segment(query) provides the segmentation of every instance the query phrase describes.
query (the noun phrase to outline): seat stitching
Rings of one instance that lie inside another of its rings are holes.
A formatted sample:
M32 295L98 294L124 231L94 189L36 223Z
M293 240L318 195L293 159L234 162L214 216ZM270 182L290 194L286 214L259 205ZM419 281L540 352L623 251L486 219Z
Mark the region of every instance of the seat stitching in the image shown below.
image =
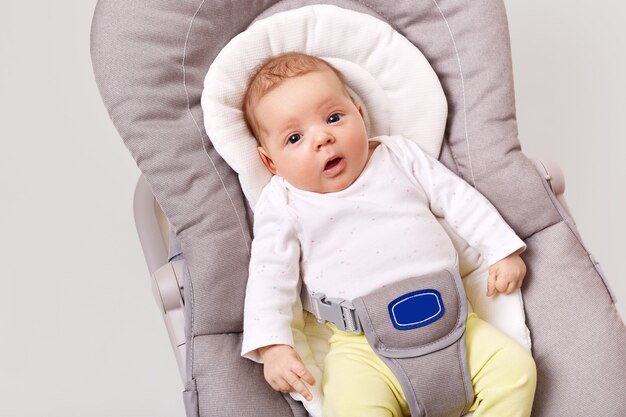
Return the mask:
M467 123L466 99L464 77L460 57L454 36L448 21L445 15L436 0L432 0L442 17L450 34L457 60L461 82L462 102L462 110L464 125L465 135L471 180L471 184L476 188L476 183L474 175L469 139ZM450 145L450 150L453 158L458 168L458 163L452 147Z

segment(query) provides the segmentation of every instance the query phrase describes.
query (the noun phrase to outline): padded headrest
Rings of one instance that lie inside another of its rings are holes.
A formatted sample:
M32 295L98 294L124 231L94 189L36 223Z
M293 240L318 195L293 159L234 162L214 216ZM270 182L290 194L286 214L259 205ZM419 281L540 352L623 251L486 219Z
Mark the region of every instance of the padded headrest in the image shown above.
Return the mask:
M363 105L368 133L372 136L399 134L415 141L428 153L437 158L441 148L447 115L447 104L440 82L427 60L417 48L385 22L368 15L328 5L315 5L276 14L256 22L229 42L217 56L206 75L202 100L205 128L215 148L229 165L237 172L245 195L253 208L263 188L271 177L258 156L256 141L247 128L241 109L249 77L262 61L268 57L291 51L297 51L317 56L327 61L342 72L355 99Z

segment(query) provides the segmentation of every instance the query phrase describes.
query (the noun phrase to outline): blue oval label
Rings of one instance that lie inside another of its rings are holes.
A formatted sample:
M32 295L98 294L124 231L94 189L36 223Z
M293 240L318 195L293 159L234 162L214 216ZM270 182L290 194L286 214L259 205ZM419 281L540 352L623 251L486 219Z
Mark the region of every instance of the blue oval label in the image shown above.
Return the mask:
M431 289L425 289L412 292L401 296L392 301L388 306L390 317L393 325L396 329L403 330L408 330L425 326L437 320L444 315L445 311L441 295L437 290Z

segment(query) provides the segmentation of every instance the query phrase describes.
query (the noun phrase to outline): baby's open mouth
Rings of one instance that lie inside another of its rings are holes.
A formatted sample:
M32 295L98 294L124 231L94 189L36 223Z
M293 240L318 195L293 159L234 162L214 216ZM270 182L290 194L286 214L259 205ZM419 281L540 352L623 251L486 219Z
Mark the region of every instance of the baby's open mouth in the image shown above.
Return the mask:
M336 157L330 160L325 164L324 171L330 171L340 163L342 159L341 157Z

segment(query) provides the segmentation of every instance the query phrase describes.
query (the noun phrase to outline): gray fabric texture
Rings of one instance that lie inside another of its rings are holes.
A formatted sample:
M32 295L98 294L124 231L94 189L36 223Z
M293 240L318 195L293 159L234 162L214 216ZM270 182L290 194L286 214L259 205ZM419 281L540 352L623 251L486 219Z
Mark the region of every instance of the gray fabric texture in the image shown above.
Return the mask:
M301 405L296 403L289 397L276 392L263 379L263 368L257 364L240 356L241 344L241 332L233 334L218 334L197 336L193 338L194 350L194 355L202 360L196 359L195 372L195 382L198 394L198 400L199 416L241 416L270 417L300 415L292 411L302 409Z
M459 272L441 271L430 274L401 281L392 286L387 286L365 296L357 298L353 302L368 341L374 350L396 375L404 391L413 417L437 416L444 417L459 416L468 410L473 402L473 389L467 361L465 333L467 313L467 300ZM400 296L424 289L440 291L445 312L439 319L425 326L407 330L398 330L392 324L387 306Z
M238 334L242 329L242 311L249 254L251 218L235 175L214 150L203 128L200 96L207 68L224 44L273 5L293 7L313 1L281 2L274 0L194 0L183 2L165 0L99 0L92 24L92 60L97 82L111 118L177 234L188 263L188 281L185 285L187 323L189 378L197 382L196 390L188 391L187 398L197 391L199 416L292 416L292 408L280 394L267 390L257 365L239 359ZM626 381L626 365L623 353L626 331L600 277L573 229L560 234L567 216L561 212L532 165L521 152L517 132L507 24L502 0L475 0L467 3L448 0L351 1L337 0L331 3L369 13L385 20L420 48L438 74L449 102L449 115L441 161L487 196L520 236L532 246L525 258L530 271L525 298L539 374L539 392L535 405L535 416L587 415L626 416L623 392Z
M533 412L533 416L574 416L585 415L608 416L626 416L626 330L607 289L598 275L593 262L573 231L567 223L561 222L536 234L527 240L528 248L524 256L528 267L528 273L523 291L528 324L532 332L534 356L538 373L537 391Z
M472 405L473 393L469 371L467 370L466 337L464 332L460 339L448 346L425 356L409 359L382 357L382 359L396 375L403 375L399 380L410 404L411 416L416 417L452 417L464 415Z

